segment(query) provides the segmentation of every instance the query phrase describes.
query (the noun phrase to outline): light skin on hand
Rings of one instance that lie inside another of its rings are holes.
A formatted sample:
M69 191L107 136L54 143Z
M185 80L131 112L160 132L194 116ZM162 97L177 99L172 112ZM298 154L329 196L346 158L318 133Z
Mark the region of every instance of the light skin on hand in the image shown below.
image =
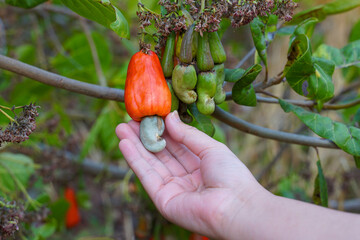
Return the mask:
M216 229L226 229L225 212L232 204L236 204L241 201L246 202L251 193L256 191L251 190L252 186L258 185L250 172L226 146L216 141L192 127L182 123L176 113L170 113L166 119L166 130L164 137L167 143L166 149L159 153L154 154L147 151L139 140L139 123L132 121L127 124L123 123L117 127L116 132L120 140L120 149L131 167L142 183L144 187L162 215L169 220L190 230L215 237L219 237L223 234Z
M360 217L354 214L344 213L297 201L274 196L261 186L246 167L224 144L220 143L198 130L181 122L176 111L168 115L165 120L166 129L164 137L167 143L166 148L158 153L151 153L144 148L139 138L139 123L134 121L120 124L116 129L116 134L120 140L119 147L129 165L138 177L152 200L162 215L170 221L194 232L216 239L323 239L328 236L332 239L344 239L354 237L357 232L357 227L360 223Z

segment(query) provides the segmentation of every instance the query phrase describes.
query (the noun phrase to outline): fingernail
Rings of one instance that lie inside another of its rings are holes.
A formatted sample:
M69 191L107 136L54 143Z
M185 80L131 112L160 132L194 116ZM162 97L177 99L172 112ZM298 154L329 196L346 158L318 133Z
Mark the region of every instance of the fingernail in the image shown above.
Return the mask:
M180 122L181 121L179 117L178 111L176 109L172 114L172 116L171 116L175 121Z

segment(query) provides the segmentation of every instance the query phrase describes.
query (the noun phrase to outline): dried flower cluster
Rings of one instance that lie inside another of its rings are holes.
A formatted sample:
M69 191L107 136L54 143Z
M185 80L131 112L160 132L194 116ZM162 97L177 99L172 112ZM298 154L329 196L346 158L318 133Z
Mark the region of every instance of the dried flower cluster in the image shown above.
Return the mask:
M14 236L21 228L21 223L43 223L48 216L50 212L48 208L42 207L35 211L28 211L30 212L25 211L23 205L15 202L16 201L8 202L4 201L4 199L0 198L0 240L8 239Z
M293 13L297 5L293 0L213 0L210 4L207 0L205 7L201 10L201 0L184 0L181 8L176 2L169 0L160 0L159 4L166 10L166 14L159 15L145 9L143 5L139 4L140 11L137 13L140 20L140 28L144 30L145 28L153 23L158 30L156 34L159 45L157 48L161 48L163 45L167 36L172 32L182 32L186 30L188 24L194 20L195 26L195 30L201 33L204 32L211 32L218 31L222 18L229 18L231 21L232 27L236 28L250 23L255 18L259 16L266 16L270 14L276 15L281 19L289 22L292 18ZM191 17L185 16L184 11L188 12ZM192 18L189 22L188 18Z
M19 143L24 141L28 139L30 134L36 129L36 118L38 115L37 109L40 107L33 104L31 104L23 107L23 111L18 115L16 115L14 119L16 121L9 123L9 124L5 130L0 129L0 146L5 142Z
M19 207L13 202L4 203L0 198L1 203L0 208L0 240L4 239L8 239L8 238L13 236L19 229L18 223L24 218L24 212L22 207Z

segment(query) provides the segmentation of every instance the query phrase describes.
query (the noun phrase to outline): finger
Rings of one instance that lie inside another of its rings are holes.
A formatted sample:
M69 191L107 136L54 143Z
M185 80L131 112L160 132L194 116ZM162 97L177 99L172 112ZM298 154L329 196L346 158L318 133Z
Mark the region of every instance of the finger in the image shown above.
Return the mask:
M122 123L124 124L120 124L116 129L116 132L118 136L121 140L126 139L130 140L134 145L142 158L144 158L149 164L155 168L163 179L165 179L172 176L172 175L168 168L154 155L145 149L138 137L129 124Z
M202 158L204 153L206 153L210 150L220 150L225 147L220 143L210 137L204 133L191 126L182 123L178 115L177 111L170 113L166 118L166 127L168 132L172 139L176 141L185 145L189 149L196 155Z
M186 171L186 172L190 174L200 167L200 159L192 152L186 147L182 144L175 141L170 137L168 133L167 134L166 132L165 137L167 144L166 148L169 152L183 167Z
M181 163L180 164L174 156L166 149L164 149L164 150L160 152L155 154L160 160L169 170L173 175L178 177L182 177L188 174L188 173Z
M164 149L163 151L154 154L169 170L174 176L183 176L187 174L188 173L184 168L172 155L167 149ZM139 135L139 124L133 121L128 123L130 124L129 125L137 135L138 137Z
M143 158L133 142L128 139L124 139L119 142L119 147L130 167L138 177L147 192L152 199L154 199L155 193L159 191L164 184L164 180L159 173L156 168L155 168L148 163L145 158Z

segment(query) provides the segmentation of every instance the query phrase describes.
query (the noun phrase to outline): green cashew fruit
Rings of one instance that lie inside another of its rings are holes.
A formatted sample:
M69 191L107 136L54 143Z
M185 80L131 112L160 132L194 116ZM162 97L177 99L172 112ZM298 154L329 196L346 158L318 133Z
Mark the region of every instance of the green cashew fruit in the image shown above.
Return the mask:
M192 65L185 66L180 64L174 68L172 76L172 85L177 97L183 102L187 104L190 104L195 102L197 98L197 93L193 90L196 86L197 82L197 77L195 67Z
M202 37L200 36L199 35L198 41L197 56L196 54L197 65L199 69L199 70L204 72L206 71L210 71L214 66L214 62L211 55L210 47L208 39L208 33L206 32L204 32Z
M174 56L175 40L175 36L176 38L175 32L172 32L167 38L166 44L164 52L162 59L161 64L163 71L165 77L171 77L174 66Z
M217 32L210 32L208 36L209 40L210 49L213 60L215 64L220 64L225 62L226 60L226 54L223 46Z
M224 64L216 64L213 69L215 73L216 77L217 84L216 87L216 93L214 97L214 100L217 105L220 104L225 101L226 95L226 93L224 89L223 88L223 84L225 80L225 71Z
M214 97L216 93L217 83L216 76L215 72L201 72L198 76L197 88L198 98L197 102L196 102L199 112L206 115L209 115L213 113L215 109L215 106Z
M182 42L184 35L185 34L180 34L177 39L176 46L175 54L178 58L180 55L180 53Z
M178 110L179 106L179 100L176 95L173 89L172 85L168 80L167 82L168 86L171 93L171 112L176 111L174 110Z
M194 30L195 26L193 23L188 29L185 33L182 39L180 51L178 56L181 62L185 63L190 64L195 57L197 52L198 33Z

